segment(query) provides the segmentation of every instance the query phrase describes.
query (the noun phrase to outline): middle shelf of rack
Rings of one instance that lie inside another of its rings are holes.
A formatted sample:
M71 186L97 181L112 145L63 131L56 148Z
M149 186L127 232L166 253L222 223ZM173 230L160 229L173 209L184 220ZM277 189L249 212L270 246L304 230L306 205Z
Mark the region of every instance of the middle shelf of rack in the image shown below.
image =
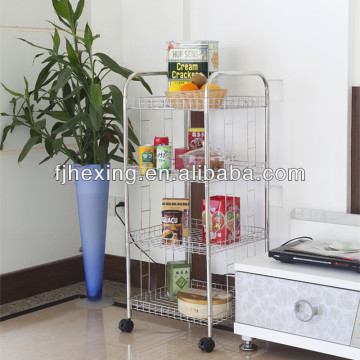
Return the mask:
M180 244L170 243L164 243L162 236L162 225L157 225L142 229L129 232L131 240L140 246L149 246L182 252L188 252L194 254L199 254L206 255L206 245L203 241L202 219L191 219L190 236L182 239ZM231 241L226 241L225 244L220 244L212 243L210 248L212 254L220 253L226 251L265 240L266 236L265 228L253 226L249 226L241 225L241 236Z

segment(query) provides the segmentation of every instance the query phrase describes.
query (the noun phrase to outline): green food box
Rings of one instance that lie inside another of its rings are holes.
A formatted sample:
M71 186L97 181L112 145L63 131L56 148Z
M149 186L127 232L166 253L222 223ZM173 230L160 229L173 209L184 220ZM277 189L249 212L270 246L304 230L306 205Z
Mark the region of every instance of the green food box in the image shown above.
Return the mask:
M183 289L190 288L190 265L187 261L183 260L173 261L167 262L166 276L167 294L168 298L172 301L177 301L177 293Z

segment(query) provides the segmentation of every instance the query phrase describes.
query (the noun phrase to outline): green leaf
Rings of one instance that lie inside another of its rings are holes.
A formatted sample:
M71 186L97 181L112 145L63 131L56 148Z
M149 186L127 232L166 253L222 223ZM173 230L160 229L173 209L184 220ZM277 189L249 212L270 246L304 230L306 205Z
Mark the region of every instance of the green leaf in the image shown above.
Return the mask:
M1 83L4 89L9 93L14 96L20 97L23 98L23 94L18 93L13 91L9 89L3 84Z
M53 149L53 145L52 147L53 140L48 138L46 139L45 140L45 148L50 157L52 157L54 152Z
M71 129L71 130L81 121L86 117L86 115L82 113L80 113L65 123L58 127L53 131L52 130L52 134L57 134L69 129Z
M107 55L102 53L97 53L93 56L97 56L103 64L104 65L114 72L119 74L126 78L127 78L134 72L130 70L119 65L111 58ZM145 82L145 80L141 77L137 77L132 80L136 81L140 81L143 85L149 92L151 95L152 93L150 86Z
M68 40L67 38L66 41L66 47L68 55L69 60L71 64L76 65L79 63L77 55L74 49Z
M109 85L109 89L112 97L112 102L114 106L116 114L117 114L117 118L122 121L123 117L123 96L121 91L117 86L113 85Z
M90 53L91 51L92 44L93 42L93 38L91 30L88 24L87 23L85 29L84 40L85 46Z
M66 84L70 78L72 74L72 69L67 67L67 68L62 69L59 73L55 90L56 91L60 90Z
M102 94L101 85L92 83L90 86L90 120L94 129L99 131L102 121L103 123L102 114Z
M58 153L62 146L63 142L63 138L59 138L54 140L52 146L53 144L53 147L55 154L59 154Z
M41 112L54 118L58 120L64 121L68 121L71 119L71 115L69 113L62 111L51 111L41 110Z
M84 88L82 87L84 86L79 86L75 88L74 88L72 92L69 93L65 96L64 96L63 100L65 101L71 98L75 95Z
M4 127L1 141L0 146L0 150L3 150L3 146L6 139L7 135L10 130L12 130L13 126L11 125L9 125Z
M71 88L69 84L70 83L66 83L63 88L63 99L62 99L65 105L65 107L68 113L72 116L74 116L75 107L75 103L73 97L68 97L69 94L71 94Z
M60 17L64 18L70 22L71 20L71 11L68 0L52 0L53 7L56 12Z
M39 142L38 141L39 136L34 136L36 137L31 137L27 142L21 152L18 158L18 162L20 163L27 155L32 147Z
M20 40L27 43L28 44L34 47L42 49L47 51L51 53L52 51L51 49L40 46L37 45L27 40L22 38L17 38Z
M74 16L74 21L76 22L81 16L83 11L84 5L84 0L79 0L79 1L76 8Z
M102 169L104 167L106 160L106 154L107 152L105 146L99 146L97 149L97 158Z
M52 35L53 43L53 49L55 53L58 53L59 48L60 44L60 37L57 29L55 27L55 31L53 37Z
M56 122L53 126L51 130L51 135L55 135L55 131L61 126L64 124L60 122Z
M39 88L41 88L48 77L50 73L49 71L56 62L53 60L49 62L40 72L37 79L34 90L34 100L38 101L38 94Z
M45 128L46 126L46 120L44 119L42 120L38 120L40 121L35 122L34 127L35 131L39 131L38 132Z
M52 158L52 156L47 156L46 158L42 160L39 164L40 165Z
M30 129L30 137L33 138L37 138L37 142L34 144L41 144L42 142L42 138L38 131L37 131L34 129Z
M124 161L123 157L118 156L113 154L114 155L109 156L110 159L117 161L121 163L125 162Z

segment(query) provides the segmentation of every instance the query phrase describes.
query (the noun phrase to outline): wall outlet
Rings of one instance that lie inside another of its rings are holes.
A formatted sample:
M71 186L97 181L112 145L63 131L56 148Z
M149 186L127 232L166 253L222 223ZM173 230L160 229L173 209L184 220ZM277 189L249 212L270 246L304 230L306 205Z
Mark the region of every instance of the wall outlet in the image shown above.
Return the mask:
M120 216L123 216L125 212L124 211L124 206L120 207L119 208L118 206L117 211ZM115 202L116 206L119 202L123 202L124 204L125 200L124 197L116 197Z

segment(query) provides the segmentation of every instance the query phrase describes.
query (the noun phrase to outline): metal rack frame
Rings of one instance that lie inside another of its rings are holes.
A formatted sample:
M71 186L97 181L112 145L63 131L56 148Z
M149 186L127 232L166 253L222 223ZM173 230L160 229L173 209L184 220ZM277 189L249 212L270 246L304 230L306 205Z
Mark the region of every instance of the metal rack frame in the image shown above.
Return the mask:
M138 310L208 325L208 337L212 338L214 321L212 309L212 286L207 286L212 283L211 260L212 254L222 251L221 246L210 243L210 226L206 226L206 245L199 241L199 224L194 224L193 233L189 241L184 240L184 245L176 249L186 251L188 258L192 253L205 254L206 258L207 282L206 280L208 312L206 321L195 321L180 315L174 310L163 310L163 299L158 305L150 306L145 303L142 298L135 297L132 304L131 292L130 255L130 237L140 243L146 242L148 246L161 246L161 226L142 229L131 233L129 223L129 191L127 182L125 182L125 240L126 258L127 318L131 320L133 307ZM210 85L217 78L221 76L253 76L258 77L262 80L264 87L264 96L258 97L227 97L219 109L265 108L265 163L255 164L257 170L269 167L269 89L267 81L262 73L255 71L250 72L244 71L219 71L213 73L209 78L205 87L204 108L200 110L204 112L205 144L205 166L210 167L209 130L210 132L209 117L210 113L209 98ZM129 76L124 86L123 97L124 144L128 144L128 109L136 109L140 110L147 109L172 109L169 100L164 97L150 97L137 99L129 98L128 88L133 79L140 76L167 76L167 72L150 72L134 73ZM241 241L230 245L234 247L264 239L266 252L269 248L269 183L265 180L265 229L248 226L245 230L246 234ZM205 179L205 201L206 223L210 224L210 181ZM124 173L131 167L128 163L128 147L124 145ZM186 110L185 128L190 126L190 109L179 109ZM155 290L154 295L156 299L161 299L162 290L160 288L158 294ZM160 312L156 310L156 306L160 306Z

